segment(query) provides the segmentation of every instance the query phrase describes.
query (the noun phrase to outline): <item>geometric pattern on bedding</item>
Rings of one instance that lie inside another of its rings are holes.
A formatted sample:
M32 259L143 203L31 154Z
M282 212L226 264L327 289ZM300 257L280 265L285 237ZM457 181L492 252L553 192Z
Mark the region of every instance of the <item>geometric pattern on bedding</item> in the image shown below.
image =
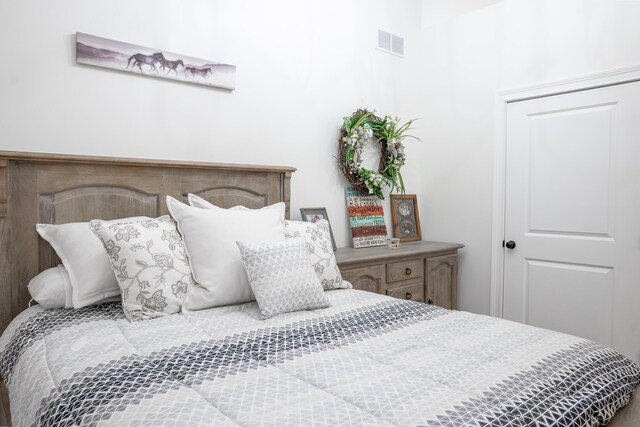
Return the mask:
M578 343L543 360L535 365L529 370L514 375L492 387L479 398L469 400L433 420L426 421L425 425L452 426L464 426L475 424L497 426L597 426L605 424L612 418L618 408L627 404L634 386L640 379L637 367L629 363L628 359L609 349L591 342ZM612 372L617 381L604 380Z
M147 358L136 355L85 370L67 381L58 388L57 392L41 403L37 424L56 426L83 424L108 419L108 414L125 406L138 403L143 399L153 398L156 394L191 386L273 364L292 358L346 344L354 339L358 340L393 331L400 324L413 323L446 314L444 310L424 304L398 304L394 301L386 301L366 310L358 309L331 318L310 320L287 328L261 329L239 336L233 336L221 341L205 341L166 350ZM93 416L92 412L99 409L99 413Z
M601 425L625 402L640 379L639 367L612 350L589 341L520 324L352 290L326 291L333 306L327 309L286 314L261 322L256 303L219 308L132 324L125 320L86 313L91 323L79 323L77 310L32 311L17 318L0 340L1 373L8 381L15 424L64 425L159 425L163 424L204 425L310 425L421 425L440 426ZM68 361L74 368L57 379L56 372L37 372L40 366L50 366L40 358L63 347L78 328L110 332L109 340L120 340L134 348L127 354L106 356L104 363ZM117 313L118 303L100 306L104 313ZM42 389L21 386L41 382ZM54 379L53 385L44 379L49 375Z
M39 312L20 324L11 339L0 354L0 375L6 384L10 383L14 365L24 350L38 340L58 330L75 325L88 323L93 321L125 319L125 315L119 302L114 302L76 309L53 309ZM10 331L5 331L4 336Z
M617 407L627 403L630 389L617 383L587 382L601 366L591 357L601 357L609 368L624 376L640 379L623 357L592 343L579 343L533 366L531 370L519 373L493 387L480 398L471 399L437 417L419 424L427 426L468 426L476 424L494 426L583 426L604 424L613 416ZM39 411L37 425L59 426L95 423L108 420L113 413L161 394L246 371L277 363L277 357L270 361L268 356L275 356L275 350L266 354L254 354L238 353L238 346L229 346L225 351L204 345L185 348L165 360L150 360L137 357L128 358L84 372L62 385L56 393L44 402ZM556 371L554 376L555 386L550 388L547 371L553 371L563 359L571 364L571 369ZM286 350L299 349L298 357L307 349L312 352L324 351L325 346L306 347L304 343L299 342ZM582 382L582 386L578 388L581 398L576 402L566 391ZM616 405L604 404L592 409L592 404L612 395ZM397 393L392 389L377 388L367 391L371 393ZM579 358L585 353L589 354L586 360ZM256 337L261 342L265 337Z

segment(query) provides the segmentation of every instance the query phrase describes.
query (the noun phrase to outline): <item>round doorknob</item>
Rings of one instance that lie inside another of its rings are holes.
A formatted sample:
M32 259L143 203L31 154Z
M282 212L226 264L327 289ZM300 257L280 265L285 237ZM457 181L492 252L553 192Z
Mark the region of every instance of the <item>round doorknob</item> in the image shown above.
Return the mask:
M516 241L515 243L512 239L505 244L506 248L510 249L514 249L516 246Z

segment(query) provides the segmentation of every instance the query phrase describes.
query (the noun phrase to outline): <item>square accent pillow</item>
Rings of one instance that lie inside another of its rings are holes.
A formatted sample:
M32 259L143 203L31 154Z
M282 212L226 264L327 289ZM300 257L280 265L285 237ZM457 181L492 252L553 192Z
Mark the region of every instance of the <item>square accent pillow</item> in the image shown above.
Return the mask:
M118 284L100 240L92 233L88 222L79 222L77 223L55 224L37 224L36 229L40 236L50 244L60 258L69 275L72 289L72 300L73 308L79 308L100 303L106 300L120 295ZM132 217L114 221L123 221L141 219L150 219L146 217Z
M284 223L285 203L278 203L259 209L226 209L215 206L205 209L189 206L167 195L167 207L178 224L178 228L183 237L196 285L186 297L182 310L187 312L219 306L249 302L256 300L249 285L247 276L236 241L246 241L263 242L284 241Z
M330 303L319 280L309 261L305 242L301 239L290 239L283 242L254 243L250 242L237 242L247 273L250 285L255 295L263 319L289 312L329 307Z
M351 284L343 279L339 270L331 243L329 225L325 219L314 223L299 221L293 221L285 220L285 236L287 239L292 238L302 238L305 242L311 264L319 278L323 287L325 290L340 289L348 289L352 288Z
M91 229L101 241L108 256L120 288L124 313L129 320L136 321L164 316L180 312L185 297L194 284L182 237L177 231L175 222L167 215L160 218L125 222L110 222L95 220L90 222Z

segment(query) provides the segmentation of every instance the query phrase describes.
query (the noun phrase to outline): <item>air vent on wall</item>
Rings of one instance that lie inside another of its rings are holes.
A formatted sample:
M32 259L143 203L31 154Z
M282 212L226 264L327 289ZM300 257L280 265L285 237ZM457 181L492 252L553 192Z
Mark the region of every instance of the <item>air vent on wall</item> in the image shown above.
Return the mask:
M386 32L382 30L378 30L378 43L377 45L378 49L382 50L389 53L404 57L404 40L402 37Z
M392 35L392 44L391 48L392 52L402 56L404 55L404 39L401 37L394 35Z

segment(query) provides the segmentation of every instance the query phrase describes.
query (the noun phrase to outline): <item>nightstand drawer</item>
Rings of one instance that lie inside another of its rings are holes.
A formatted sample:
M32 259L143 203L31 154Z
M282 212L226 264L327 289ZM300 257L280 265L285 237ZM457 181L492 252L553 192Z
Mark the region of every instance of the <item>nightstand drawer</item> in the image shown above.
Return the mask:
M345 270L341 272L343 279L351 283L355 289L378 293L382 293L384 289L385 268L384 264L381 265Z
M390 283L423 277L424 275L424 259L419 259L417 260L406 261L395 263L391 263L387 264L387 282Z
M410 284L396 287L388 288L385 290L387 295L395 298L411 300L420 302L424 302L424 285L421 279L418 281L414 281Z

